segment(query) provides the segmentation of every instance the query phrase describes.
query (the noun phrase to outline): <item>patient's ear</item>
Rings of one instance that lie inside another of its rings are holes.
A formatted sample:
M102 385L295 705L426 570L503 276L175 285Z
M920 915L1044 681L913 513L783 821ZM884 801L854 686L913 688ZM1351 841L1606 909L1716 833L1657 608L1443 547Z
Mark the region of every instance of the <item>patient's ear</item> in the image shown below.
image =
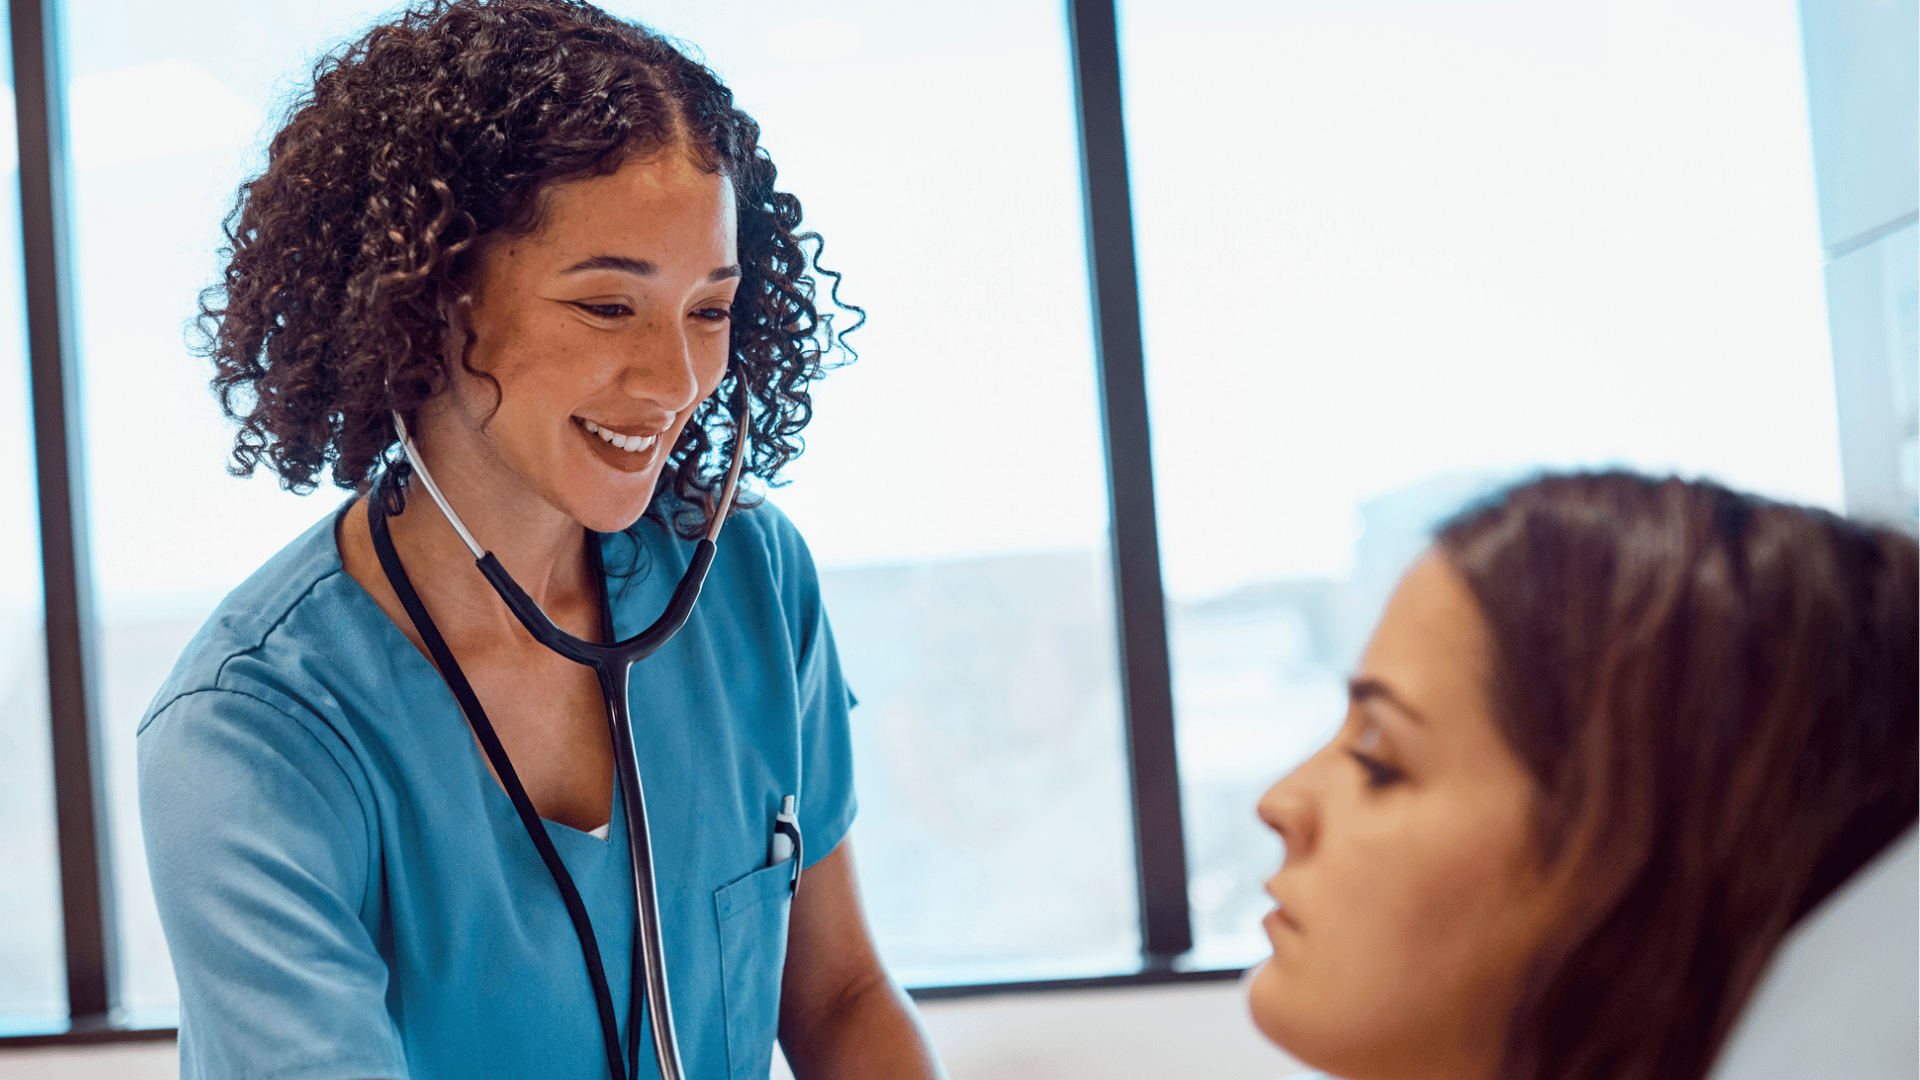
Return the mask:
M1812 913L1785 939L1722 1053L1710 1080L1770 1080L1781 1077L1889 1077L1914 1075L1916 1040L1920 1037L1920 835L1911 828Z

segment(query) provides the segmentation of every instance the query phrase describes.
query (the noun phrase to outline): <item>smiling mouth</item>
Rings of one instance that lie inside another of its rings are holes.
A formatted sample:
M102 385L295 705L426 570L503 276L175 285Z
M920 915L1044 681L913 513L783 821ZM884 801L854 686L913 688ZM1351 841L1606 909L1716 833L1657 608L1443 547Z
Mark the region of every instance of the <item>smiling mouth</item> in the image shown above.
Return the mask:
M600 426L592 421L583 419L581 423L588 432L596 435L604 441L621 450L632 453L638 453L650 450L658 439L658 435L623 435Z

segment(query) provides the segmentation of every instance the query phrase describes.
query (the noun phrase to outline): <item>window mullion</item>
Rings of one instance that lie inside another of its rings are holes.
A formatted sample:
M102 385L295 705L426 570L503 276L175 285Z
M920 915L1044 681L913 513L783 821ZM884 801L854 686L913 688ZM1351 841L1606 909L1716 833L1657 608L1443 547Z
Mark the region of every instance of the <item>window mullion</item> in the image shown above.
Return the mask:
M1176 758L1167 632L1160 571L1136 264L1123 120L1115 6L1113 0L1067 0L1079 128L1095 350L1109 481L1111 530L1124 711L1133 805L1143 950L1150 963L1162 963L1192 947L1180 790Z
M113 1004L111 895L94 661L95 642L90 577L66 208L67 157L59 31L59 0L9 0L19 159L23 270L44 586L45 629L69 1009L74 1028L105 1025Z

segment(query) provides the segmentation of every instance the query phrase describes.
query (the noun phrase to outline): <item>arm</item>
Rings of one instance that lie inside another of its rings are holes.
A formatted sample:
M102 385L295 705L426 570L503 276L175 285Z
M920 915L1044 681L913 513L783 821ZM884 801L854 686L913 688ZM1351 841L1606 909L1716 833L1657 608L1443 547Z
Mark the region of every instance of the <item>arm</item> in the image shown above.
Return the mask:
M780 1043L798 1080L937 1080L944 1075L927 1045L910 1002L882 968L867 927L858 893L850 842L844 842L805 871L791 909L787 956L782 980L779 1031Z
M184 696L153 715L139 734L141 816L155 896L180 988L184 1075L220 1078L311 1073L325 1065L358 1075L405 1077L404 1049L384 1003L389 972L359 917L374 860L366 814L352 779L314 732L255 697L209 689Z

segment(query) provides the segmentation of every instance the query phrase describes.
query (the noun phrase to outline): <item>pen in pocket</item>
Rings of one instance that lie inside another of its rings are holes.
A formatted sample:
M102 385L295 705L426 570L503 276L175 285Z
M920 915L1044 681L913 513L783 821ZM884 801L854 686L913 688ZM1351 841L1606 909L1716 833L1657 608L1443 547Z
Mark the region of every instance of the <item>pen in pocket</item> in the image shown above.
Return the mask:
M768 866L775 866L792 859L793 865L792 887L797 888L802 854L802 840L796 810L796 796L786 794L783 798L781 809L775 816L769 851Z

